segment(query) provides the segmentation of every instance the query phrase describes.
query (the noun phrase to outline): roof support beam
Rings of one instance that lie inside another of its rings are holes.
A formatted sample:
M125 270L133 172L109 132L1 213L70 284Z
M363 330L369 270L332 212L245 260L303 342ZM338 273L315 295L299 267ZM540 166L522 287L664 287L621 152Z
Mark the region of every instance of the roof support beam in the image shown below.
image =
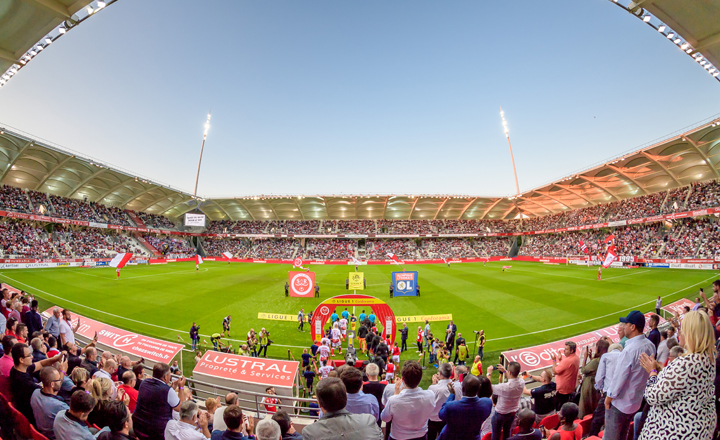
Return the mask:
M169 211L180 205L194 199L191 197L186 197L186 198L172 205L163 211L162 210L162 215L163 215ZM158 200L156 203L159 202Z
M418 201L420 200L420 196L416 196L416 197L411 207L411 209L409 215L408 220L411 220L412 218L412 214Z
M438 209L434 217L433 216L433 220L437 219L437 217L442 209L445 205L449 199L449 197L447 197L442 203Z
M536 190L533 190L532 192L548 198L558 203L559 204L564 206L569 209L573 209L572 207L564 203L558 199L552 196L547 193L543 193Z
M711 171L715 174L716 178L720 178L720 173L712 164L708 156L698 147L697 143L688 137L683 137L683 140L690 144L695 150L704 160L706 164Z
M160 199L158 199L151 201L152 202L147 205L142 207L137 211L145 211L151 207L157 204L166 200L170 199L176 195L178 194L176 193L172 193ZM144 191L147 192L147 191L148 190Z
M33 2L38 4L43 7L53 12L58 16L66 19L71 17L70 11L66 7L56 0L33 0Z
M514 202L509 209L503 214L501 219L503 219L504 220L506 216L512 212L512 211L516 209L520 210Z
M387 207L389 199L389 196L386 196L384 201L384 205L382 219L384 220L386 219L385 214L386 216Z
M8 163L5 169L0 177L0 183L3 182L5 177L20 157L22 156L26 149L35 144L31 141L28 141L23 145L17 153L15 157Z
M645 151L641 151L641 154L664 170L667 175L673 179L678 186L683 186L682 184L670 170L660 162L656 160L654 156L650 154Z
M480 218L481 220L485 218L490 211L501 201L505 199L504 198L500 198L494 202L483 214Z
M572 193L573 194L583 199L590 204L594 206L596 206L598 203L588 198L583 195L578 191L573 190L570 185L564 186L556 183L552 185Z
M292 199L297 207L302 219L305 220L304 214L301 207L300 206L297 200L297 198L293 197L292 198Z
M617 201L620 201L620 198L619 198L613 193L609 191L609 190L598 184L592 180L582 175L580 175L577 177L585 181L591 185L599 189L609 195Z
M97 200L99 202L105 199L106 197L114 192L120 188L133 181L135 179L131 177L131 178L125 180L114 186L113 186L99 196Z
M531 203L544 209L549 213L552 214L555 212L553 211L542 204L533 200L529 198L519 198L519 200L520 200Z
M229 214L218 202L214 200L209 200L213 203L226 215L229 220L232 220L231 216Z
M460 220L466 211L471 205L477 201L478 197L476 197L470 201L463 209L460 214L457 220Z
M719 32L702 39L698 41L696 45L693 46L696 51L700 51L715 45L720 44L720 32Z
M157 188L158 187L156 187L152 185L148 188L147 188L139 193L135 193L133 194L125 200L120 203L120 207L124 208L131 202L137 199L143 195ZM156 203L152 203L154 204L148 205L151 206Z
M20 60L15 55L15 54L7 50L0 48L0 59L3 59L9 61L13 63L20 63Z
M608 164L606 166L614 171L620 175L627 180L631 181L634 184L647 195L649 192L637 181L633 178L631 177L619 168Z
M70 193L64 197L70 198L81 188L87 183L94 178L107 171L109 171L107 169L103 168L102 168L97 171L81 181L81 182L72 189Z
M59 162L48 172L47 172L36 186L34 190L37 191L42 187L49 178L53 176L55 172L63 166L67 162L74 158L74 156L67 156L66 158Z
M252 213L245 205L242 201L242 199L236 199L238 202L243 208L251 217L253 220L257 220L256 219Z

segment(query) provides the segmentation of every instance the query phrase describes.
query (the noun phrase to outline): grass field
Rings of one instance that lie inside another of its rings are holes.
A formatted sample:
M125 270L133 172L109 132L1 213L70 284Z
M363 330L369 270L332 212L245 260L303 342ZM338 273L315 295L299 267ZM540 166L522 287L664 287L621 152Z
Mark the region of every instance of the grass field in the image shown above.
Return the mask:
M406 270L418 270L422 297L389 299L388 287L394 266L362 266L368 284L365 293L386 300L397 316L452 313L459 331L472 343L474 330L484 329L487 335L486 354L494 357L498 351L551 341L611 325L630 309L652 310L656 296L663 295L665 305L683 297L693 297L700 287L711 292L710 285L719 273L709 271L673 269L605 269L601 283L597 281L597 268L512 262L512 268L503 273L501 267L505 262L484 264L475 263L405 266ZM41 306L60 305L94 319L136 332L176 342L178 333L189 342L188 331L193 321L200 323L202 336L221 331L222 317L232 314L232 337L243 335L251 328L268 328L275 343L267 351L271 357L286 358L289 348L298 360L303 348L311 344L310 331L298 332L296 323L258 320L258 312L296 314L301 306L310 311L325 298L345 293L345 279L352 266L311 266L321 290L321 299L286 298L283 293L289 265L255 264L232 264L206 261L197 274L193 262L153 266L133 266L123 269L121 280L116 282L114 268L29 269L0 271L0 280L32 293L41 300ZM430 324L436 335L442 335L447 322L435 322ZM191 356L185 356L185 372L191 370ZM403 359L416 356L413 349ZM412 326L409 343L415 341Z

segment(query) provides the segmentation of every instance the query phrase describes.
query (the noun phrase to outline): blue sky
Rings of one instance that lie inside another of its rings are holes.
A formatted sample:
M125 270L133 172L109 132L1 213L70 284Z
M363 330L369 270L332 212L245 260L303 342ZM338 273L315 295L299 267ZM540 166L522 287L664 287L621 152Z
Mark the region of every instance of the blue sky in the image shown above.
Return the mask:
M380 1L250 1L120 0L64 36L42 53L0 90L0 125L8 125L158 181L192 192L205 114L212 108L212 124L206 145L198 193L205 196L268 194L371 194L404 193L506 195L515 193L511 164L499 114L502 105L508 120L521 190L527 190L643 144L719 112L720 84L666 39L607 0L570 1L456 2Z

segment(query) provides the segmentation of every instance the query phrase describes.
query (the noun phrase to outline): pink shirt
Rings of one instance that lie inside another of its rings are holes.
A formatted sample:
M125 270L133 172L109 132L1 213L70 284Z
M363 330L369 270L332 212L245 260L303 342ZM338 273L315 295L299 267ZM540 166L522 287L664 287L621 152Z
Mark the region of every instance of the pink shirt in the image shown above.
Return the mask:
M11 370L14 365L13 361L11 356L5 355L3 355L0 359L0 376L9 377L10 370Z
M580 360L576 353L574 353L562 359L555 368L555 380L557 387L557 392L561 394L570 394L574 392L576 388L579 369L580 364Z

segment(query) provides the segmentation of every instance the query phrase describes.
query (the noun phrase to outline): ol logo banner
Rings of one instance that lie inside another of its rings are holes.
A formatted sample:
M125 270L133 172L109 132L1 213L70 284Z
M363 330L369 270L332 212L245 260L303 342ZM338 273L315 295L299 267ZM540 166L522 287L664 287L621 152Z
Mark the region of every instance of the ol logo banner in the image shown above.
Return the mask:
M349 290L364 290L364 272L349 272Z
M289 271L289 296L294 297L298 297L309 298L314 296L315 275L314 272L309 272Z
M418 272L414 271L412 272L392 272L393 292L393 296L417 296L417 292Z

